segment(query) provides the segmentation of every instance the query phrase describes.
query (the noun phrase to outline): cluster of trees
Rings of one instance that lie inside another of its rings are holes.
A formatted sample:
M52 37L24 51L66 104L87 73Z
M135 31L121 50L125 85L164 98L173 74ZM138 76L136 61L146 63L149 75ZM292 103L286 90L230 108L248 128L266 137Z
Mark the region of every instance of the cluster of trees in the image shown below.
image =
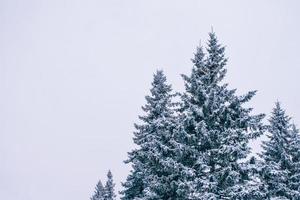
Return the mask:
M205 50L202 46L198 47L193 59L193 67L190 75L183 75L186 90L180 94L173 91L167 81L163 71L157 71L154 75L150 95L146 96L146 104L142 108L145 114L139 117L141 122L135 125L134 142L138 147L130 152L125 162L132 165L132 169L123 185L123 189L120 193L122 200L203 200L235 199L239 200L282 199L300 200L300 140L299 131L277 101L267 124L263 123L264 114L252 114L252 109L244 105L255 96L256 91L251 91L243 95L237 95L235 89L229 89L227 84L223 82L226 72L226 65L225 48L218 41L215 33L211 31ZM248 143L264 134L270 138L262 144L263 151L257 156L250 157L251 150ZM103 188L97 186L95 196ZM181 100L175 102L176 96Z
M94 194L91 198L91 200L115 200L116 197L114 189L115 185L113 181L113 177L111 171L109 170L107 174L107 180L105 185L104 187L101 181L101 179L96 185Z

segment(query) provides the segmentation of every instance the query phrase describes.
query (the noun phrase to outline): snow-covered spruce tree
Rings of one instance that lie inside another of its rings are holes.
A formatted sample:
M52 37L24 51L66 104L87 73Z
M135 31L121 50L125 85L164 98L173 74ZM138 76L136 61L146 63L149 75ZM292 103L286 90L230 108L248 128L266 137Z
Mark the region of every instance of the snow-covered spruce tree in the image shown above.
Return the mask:
M242 162L248 155L250 151L248 146L249 140L263 133L263 126L261 122L264 115L250 115L252 108L244 108L243 104L247 102L255 95L255 91L252 91L243 96L237 96L234 90L227 89L227 84L223 84L222 81L226 73L225 67L227 60L224 53L225 48L219 44L214 32L210 32L207 50L208 54L206 57L202 47L198 47L193 60L194 66L190 76L183 75L186 91L182 96L181 123L178 127L176 135L178 142L182 144L179 162L186 166L195 177L186 179L186 186L191 194L186 199L250 199L250 194L246 191L246 186L249 180L248 170Z
M115 184L113 180L113 176L110 170L109 170L107 174L107 180L105 186L104 200L115 200L116 198L115 192L114 190Z
M95 189L94 195L89 199L93 200L104 200L105 188L103 186L101 181L99 181L96 186Z
M269 120L270 124L268 132L269 141L264 141L262 145L263 149L261 156L263 160L263 167L261 173L261 177L267 188L267 194L268 198L275 199L287 199L300 200L300 190L299 186L300 181L299 166L299 159L300 145L299 135L297 129L290 122L291 118L287 115L278 102L277 102L274 109L273 109L271 118Z
M174 114L174 104L171 99L174 95L172 92L171 86L166 83L166 78L162 71L157 71L154 75L154 79L152 83L151 94L152 95L146 96L146 105L142 107L145 114L139 117L142 123L138 124L135 124L134 141L138 147L129 153L129 159L125 162L132 164L133 168L125 183L123 183L124 189L121 193L123 195L122 200L137 199L185 199L185 194L177 192L180 184L178 177L181 177L184 172L180 165L177 164L174 158L176 155L176 148L178 147L173 137L173 129L176 124Z
M145 161L146 173L143 195L143 200L154 200L158 199L167 200L175 199L180 200L185 200L188 194L184 186L183 181L180 177L186 177L190 176L190 172L188 168L184 167L181 163L177 162L177 153L180 152L181 145L174 139L174 131L178 123L178 119L174 111L174 106L178 104L173 102L172 96L177 96L172 93L171 86L166 83L166 78L160 70L154 77L153 88L151 91L152 97L148 98L148 103L151 98L152 104L149 108L148 113L155 114L156 118L151 118L151 126L148 126L148 133L145 138L148 141L142 145L146 149L148 149L147 163Z
M289 178L289 186L293 192L293 195L292 193L293 198L299 200L300 198L300 138L299 131L294 124L292 124L291 137L290 148L292 163L292 167L291 174Z

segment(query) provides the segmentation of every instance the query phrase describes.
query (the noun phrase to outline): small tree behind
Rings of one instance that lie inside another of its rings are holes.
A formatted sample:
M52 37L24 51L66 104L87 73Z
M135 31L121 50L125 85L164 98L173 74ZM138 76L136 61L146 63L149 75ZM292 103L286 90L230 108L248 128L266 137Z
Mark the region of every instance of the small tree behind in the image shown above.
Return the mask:
M287 115L278 102L277 102L273 110L272 115L269 121L270 122L269 131L270 135L268 136L270 140L263 143L263 151L261 155L264 165L262 169L261 177L263 181L266 186L268 191L267 191L269 198L273 198L298 200L300 199L299 186L300 179L299 172L299 163L300 141L298 132L296 128L290 122L291 118Z
M135 124L136 131L134 133L134 142L138 147L129 153L129 157L126 163L132 164L132 169L125 183L123 183L124 189L121 193L123 195L121 199L126 200L141 199L146 200L151 199L186 199L180 188L182 184L182 180L178 178L187 174L186 170L176 161L176 157L179 146L174 139L173 135L173 131L175 128L176 122L174 114L173 92L171 87L168 83L163 71L159 70L154 74L153 79L152 86L150 90L150 94L146 96L146 104L142 108L144 112L143 116L139 116L140 122L139 124Z
M114 190L115 185L113 181L113 177L111 172L109 169L107 176L107 180L105 186L103 186L101 181L100 179L97 185L96 184L94 195L89 199L94 200L115 200L116 196Z
M115 184L113 180L113 176L110 170L109 169L107 176L107 181L105 187L105 189L104 200L115 200L116 198L116 196L114 190Z
M96 186L95 189L94 195L91 197L91 200L104 200L105 188L103 186L101 181L99 179L99 181Z

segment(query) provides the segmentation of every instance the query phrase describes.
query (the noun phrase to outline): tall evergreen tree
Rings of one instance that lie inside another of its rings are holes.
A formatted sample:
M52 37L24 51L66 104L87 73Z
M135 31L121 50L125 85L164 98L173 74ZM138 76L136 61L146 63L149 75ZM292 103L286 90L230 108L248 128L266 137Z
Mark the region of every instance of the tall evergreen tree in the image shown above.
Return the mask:
M104 200L105 188L103 186L101 181L99 181L96 186L95 189L94 195L91 197L91 200Z
M177 193L179 185L178 182L179 173L184 173L176 162L174 158L176 154L176 143L173 137L173 130L175 125L174 110L173 112L174 104L171 99L174 95L172 92L171 85L166 84L166 78L162 71L157 71L154 75L154 79L152 83L151 94L152 95L146 96L146 105L142 107L145 114L139 117L142 122L141 124L135 124L136 132L134 132L134 142L139 147L129 153L129 159L125 162L131 163L133 168L125 183L122 185L126 188L121 192L123 195L122 200L137 199L180 199Z
M299 183L300 183L299 164L300 141L298 131L295 126L290 123L291 118L287 115L278 102L277 102L274 109L273 109L271 118L269 120L270 124L269 129L269 141L262 142L263 151L261 155L264 165L261 174L262 179L266 185L268 190L267 194L269 198L278 199L288 199L299 200L300 196Z
M107 180L105 186L104 200L115 200L116 198L115 192L114 190L115 184L113 180L113 176L110 170L109 170L107 174Z
M247 102L255 95L255 91L248 92L246 95L240 96L236 95L234 90L229 90L226 84L221 83L227 73L225 68L227 61L224 53L225 48L219 44L216 36L213 31L209 36L207 51L208 55L206 57L202 47L198 47L193 60L194 66L190 76L183 75L186 91L182 96L181 123L178 128L177 135L178 141L182 144L182 148L180 161L185 166L189 168L194 175L191 179L186 179L187 187L191 195L190 199L247 199L245 192L245 186L249 178L246 172L247 171L241 162L247 157L250 151L248 146L249 140L263 133L263 126L261 122L264 115L250 115L252 108L244 108L243 104ZM192 179L194 184L189 184Z

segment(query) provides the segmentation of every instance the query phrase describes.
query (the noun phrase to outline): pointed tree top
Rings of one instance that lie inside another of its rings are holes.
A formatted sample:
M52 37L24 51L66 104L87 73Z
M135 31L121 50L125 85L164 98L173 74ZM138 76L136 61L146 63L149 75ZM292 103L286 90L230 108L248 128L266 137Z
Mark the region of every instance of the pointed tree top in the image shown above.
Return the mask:
M104 199L105 192L105 188L104 188L102 183L100 179L95 188L95 190L94 194L91 198L91 200L100 200Z
M272 111L272 115L270 119L270 122L281 121L283 123L289 123L290 119L291 119L290 117L286 115L285 111L282 107L280 102L278 101L276 101L275 104L275 106Z
M105 199L108 200L114 200L116 196L114 192L115 183L113 181L113 176L110 170L109 170L107 174L107 181L105 187Z
M196 50L196 53L194 53L194 59L193 57L192 61L195 67L199 68L204 66L204 60L205 54L203 50L203 48L201 44L201 41L200 43Z
M167 79L163 71L164 70L157 70L156 73L153 74L153 79L152 84L151 82L152 88L150 90L151 94L154 99L159 99L162 97L159 95L164 95L171 91L171 85L167 84ZM147 97L145 98L149 100L149 97Z
M103 189L104 188L102 183L100 179L99 182L98 182L96 187L99 188Z
M211 33L214 33L214 29L212 25L211 28Z
M209 31L209 37L208 42L209 46L211 44L217 44L218 43L218 39L215 32L211 31L210 33Z
M152 85L155 85L157 83L166 82L166 76L164 74L163 70L157 70L153 75L153 81Z
M107 176L110 180L113 176L111 170L109 170L107 174Z

